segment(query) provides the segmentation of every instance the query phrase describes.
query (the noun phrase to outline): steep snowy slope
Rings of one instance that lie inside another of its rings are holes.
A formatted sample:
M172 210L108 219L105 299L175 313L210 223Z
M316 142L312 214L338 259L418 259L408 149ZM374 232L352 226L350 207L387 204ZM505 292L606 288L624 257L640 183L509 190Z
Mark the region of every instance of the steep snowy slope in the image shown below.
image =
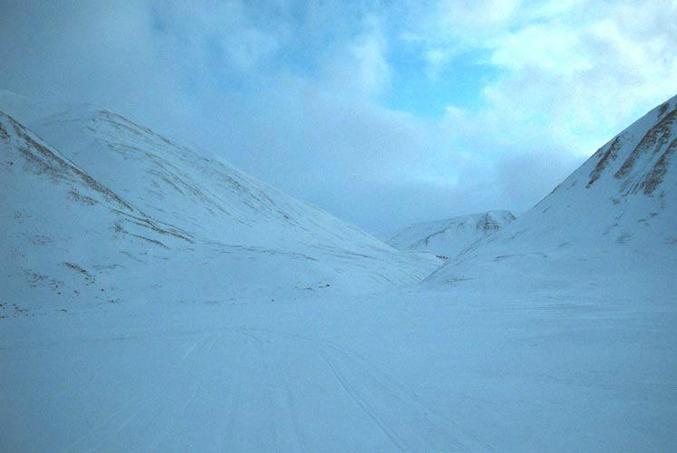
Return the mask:
M677 97L674 97L648 113L606 144L535 207L502 230L475 245L432 275L428 281L434 284L446 284L473 279L483 284L496 283L495 287L538 287L548 289L574 285L602 291L620 282L636 291L664 292L675 290L674 271L677 261L677 139L675 132L677 112Z
M50 146L3 113L1 199L3 234L0 250L3 259L11 264L0 275L3 301L66 300L83 294L107 301L135 298L221 298L251 294L275 295L287 290L297 293L338 290L357 292L416 282L427 275L438 263L434 260L397 251L324 212L297 201L212 158L203 157L111 112L86 110L59 115L41 123L40 136L50 141Z
M387 243L400 250L423 250L428 251L451 258L455 257L458 253L478 240L496 232L516 218L510 211L498 210L477 214L455 217L443 220L419 223L410 226L402 230L392 237Z
M190 236L181 230L148 217L117 194L95 180L10 117L0 111L0 207L2 230L0 237L0 251L3 263L0 279L3 303L21 303L38 299L68 298L111 299L107 292L113 282L99 277L116 273L118 269L138 268L138 263L151 257L165 260L168 247L192 243Z
M146 128L138 125L119 115L108 111L82 109L52 116L34 125L37 132L98 180L119 191L145 210L161 218L170 218L180 226L202 237L233 243L278 247L289 241L322 246L332 246L369 250L387 250L383 243L319 210L314 209L267 186L222 162L215 157L197 153L176 144Z

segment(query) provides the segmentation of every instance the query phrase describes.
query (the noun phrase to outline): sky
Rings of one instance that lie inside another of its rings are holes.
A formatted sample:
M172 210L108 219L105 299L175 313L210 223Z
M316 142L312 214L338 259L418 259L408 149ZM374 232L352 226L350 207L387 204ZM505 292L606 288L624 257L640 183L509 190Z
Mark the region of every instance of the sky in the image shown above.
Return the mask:
M296 0L87 1L0 0L0 87L40 100L75 103L87 102L116 111L181 142L221 156L247 173L384 238L407 224L494 209L527 210L602 145L644 113L677 92L677 0L415 0L389 1Z

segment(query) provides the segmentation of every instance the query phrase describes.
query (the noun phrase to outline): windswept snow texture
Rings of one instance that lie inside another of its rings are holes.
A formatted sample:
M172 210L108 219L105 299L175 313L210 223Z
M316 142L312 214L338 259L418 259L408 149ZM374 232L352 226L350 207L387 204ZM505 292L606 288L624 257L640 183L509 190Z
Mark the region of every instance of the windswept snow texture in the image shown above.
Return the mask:
M453 258L460 252L475 242L496 232L516 218L510 211L498 210L478 214L455 217L443 220L414 224L404 229L391 238L388 242L392 246L401 250L422 250L432 252L448 258Z
M677 112L677 96L648 113L606 144L535 207L495 234L477 243L429 277L426 283L433 287L476 284L501 291L508 287L518 287L523 290L566 291L603 292L615 285L629 285L640 298L655 297L676 303L677 286L675 279L677 264L677 135L675 131Z
M56 115L35 123L46 142L5 113L0 115L0 205L4 233L0 239L0 254L6 264L0 272L3 301L22 306L42 304L57 308L74 300L112 302L138 297L180 300L197 296L204 298L263 293L319 291L366 292L418 282L439 265L436 259L398 251L320 210L311 207L266 186L217 159L198 154L116 114L101 110L82 109Z

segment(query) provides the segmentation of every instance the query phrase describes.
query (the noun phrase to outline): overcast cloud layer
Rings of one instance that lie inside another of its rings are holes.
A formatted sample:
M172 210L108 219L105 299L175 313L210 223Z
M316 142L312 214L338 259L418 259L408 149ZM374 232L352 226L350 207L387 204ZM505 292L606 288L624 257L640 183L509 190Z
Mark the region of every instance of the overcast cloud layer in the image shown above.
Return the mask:
M0 0L0 87L32 97L53 101L88 102L111 108L172 137L217 153L251 174L377 234L386 235L408 223L497 208L523 211L533 205L597 148L640 115L677 92L677 1L566 0L546 1L512 0L453 0L384 2L302 1L127 1L121 2Z

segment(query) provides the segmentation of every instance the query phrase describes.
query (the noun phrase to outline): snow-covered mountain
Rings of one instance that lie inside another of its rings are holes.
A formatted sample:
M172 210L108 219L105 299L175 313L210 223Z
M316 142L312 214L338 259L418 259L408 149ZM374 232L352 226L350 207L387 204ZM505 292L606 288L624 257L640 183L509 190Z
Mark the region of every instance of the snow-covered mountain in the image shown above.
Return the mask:
M476 243L427 280L427 286L348 296L341 289L368 291L417 280L435 264L395 250L320 211L295 201L211 157L199 155L109 112L78 108L46 119L27 108L35 122L18 110L0 118L0 451L548 451L670 451L675 446L677 316L674 98L614 139L530 212ZM21 123L36 127L43 140Z
M496 210L483 213L455 217L442 220L413 224L403 229L393 236L387 243L400 250L422 250L427 251L450 258L455 257L458 253L478 240L496 232L516 218L510 211Z
M426 279L434 285L446 285L471 280L505 289L512 287L538 287L545 290L578 284L601 291L612 291L622 279L624 288L633 288L637 291L671 291L676 289L673 276L677 263L677 139L674 127L677 115L677 95L652 110L607 143L535 207L495 234L477 243Z
M31 121L39 136L4 112L0 117L0 204L3 232L0 242L0 254L6 264L0 273L3 299L13 302L67 300L73 299L115 301L133 298L220 298L250 294L274 295L285 290L294 294L333 290L368 291L385 286L413 283L423 278L438 264L436 260L396 250L319 209L313 208L265 185L216 158L196 153L110 111L81 108ZM16 99L5 109L18 111L18 117L32 110Z

